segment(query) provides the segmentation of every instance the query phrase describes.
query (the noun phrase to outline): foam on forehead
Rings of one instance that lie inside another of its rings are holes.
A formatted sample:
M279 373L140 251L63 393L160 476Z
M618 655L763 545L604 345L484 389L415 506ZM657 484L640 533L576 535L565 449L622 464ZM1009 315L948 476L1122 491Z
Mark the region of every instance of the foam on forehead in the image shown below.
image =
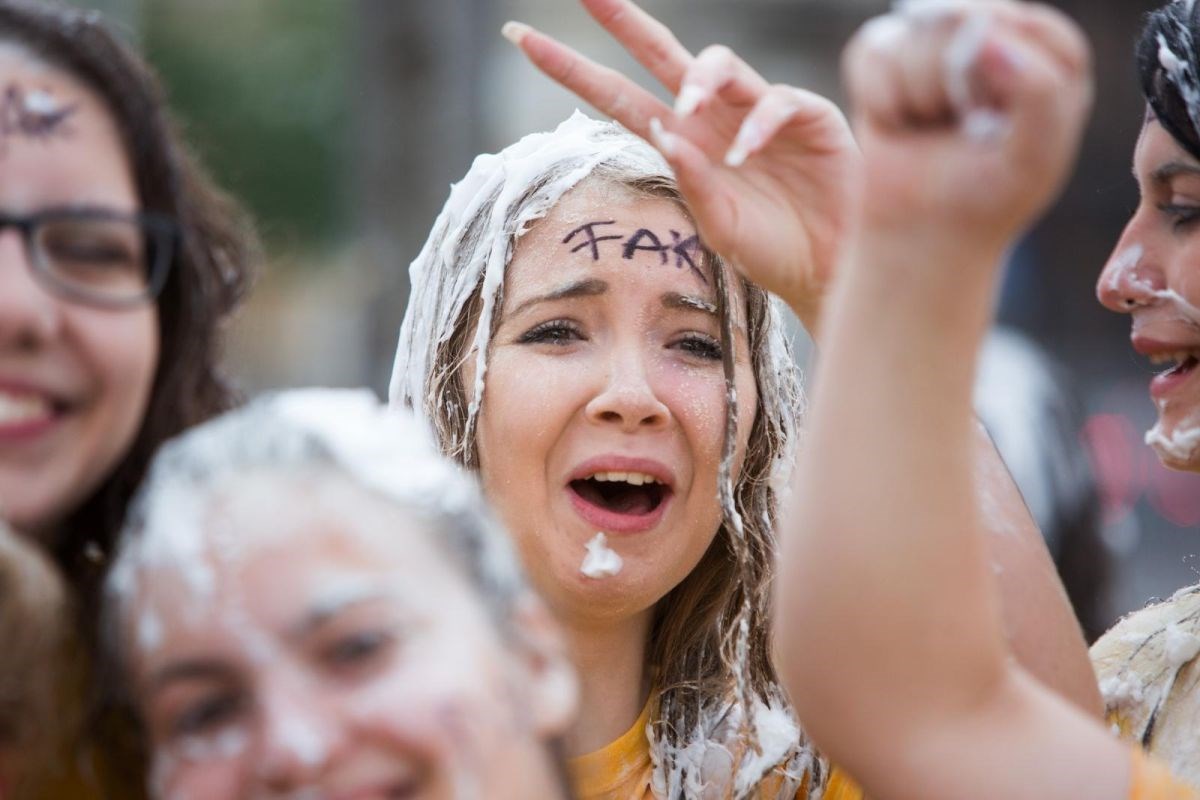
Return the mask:
M430 411L446 399L431 397L438 351L451 337L478 287L482 286L481 309L472 344L476 366L474 386L464 388L470 403L464 439L469 441L482 396L493 314L502 295L506 269L516 240L584 179L598 172L627 179L663 179L672 184L676 181L668 163L647 143L615 123L594 120L577 111L553 131L531 134L496 154L479 155L464 178L454 186L422 250L409 269L411 290L401 330L388 394L392 406L407 407L428 424ZM771 369L758 377L761 385L760 410L771 418L789 440L793 438L800 393L799 382L776 301L767 310L769 335L764 343Z
M592 120L578 111L553 131L531 134L498 153L478 155L464 179L454 185L424 247L409 269L411 290L406 314L401 328L390 390L391 403L410 406L419 415L425 415L425 400L438 348L454 334L454 327L479 286L483 285L481 311L473 343L476 356L476 382L471 395L470 428L481 398L492 319L499 298L513 243L577 184L603 165L633 178L672 177L666 161L653 148L617 124Z
M277 491L248 477L266 471L302 476L315 470L331 470L357 485L430 521L471 519L478 534L466 545L473 551L461 560L476 559L490 579L515 592L521 584L516 562L501 533L493 532L473 478L439 455L423 427L407 414L383 408L367 390L298 390L269 396L199 427L168 443L156 458L123 533L121 550L109 579L109 592L122 599L132 596L141 572L165 566L179 573L191 595L201 602L216 589L212 557L236 557L247 536L270 537L274 527L238 525L236 531L223 524L222 506L240 492ZM343 513L349 529L356 528L355 507L348 501ZM364 503L358 514L374 517ZM302 502L294 511L305 514Z

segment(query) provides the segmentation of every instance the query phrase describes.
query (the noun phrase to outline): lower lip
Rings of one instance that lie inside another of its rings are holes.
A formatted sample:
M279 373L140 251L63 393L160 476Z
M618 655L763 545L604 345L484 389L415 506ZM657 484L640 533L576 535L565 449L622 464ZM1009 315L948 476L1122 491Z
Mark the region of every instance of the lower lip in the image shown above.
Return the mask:
M44 435L54 428L60 419L59 415L52 414L43 417L8 423L0 423L0 444L15 444L31 441Z
M569 486L566 489L576 513L598 531L617 534L633 534L645 532L655 527L661 520L673 496L667 491L662 500L654 510L645 514L625 514L609 511L593 504L583 498Z
M1167 373L1157 376L1151 381L1150 388L1151 396L1156 399L1163 399L1176 390L1200 371L1200 365L1195 364L1187 370L1182 372L1173 370Z

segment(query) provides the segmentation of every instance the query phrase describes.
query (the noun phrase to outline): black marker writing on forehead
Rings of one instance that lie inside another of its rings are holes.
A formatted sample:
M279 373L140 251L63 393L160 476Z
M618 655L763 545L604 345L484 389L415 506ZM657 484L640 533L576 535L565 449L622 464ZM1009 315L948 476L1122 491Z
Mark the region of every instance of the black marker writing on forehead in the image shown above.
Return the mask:
M67 105L60 104L51 93L40 89L26 90L17 85L10 84L4 91L0 104L0 155L6 150L7 143L13 138L22 137L45 141L57 136L65 136L69 134L68 120L78 111L78 103Z
M616 224L614 220L589 222L570 231L563 240L563 244L569 244L580 234L584 234L584 240L569 251L575 253L590 247L592 261L598 261L600 257L600 243L607 241L622 241L622 257L630 261L639 251L659 253L661 264L667 265L673 255L676 269L687 268L707 286L708 278L697 265L694 257L700 250L699 235L693 234L685 238L679 231L669 229L670 241L664 243L664 238L649 229L640 228L629 236L615 234L598 236L594 228Z
M571 231L563 240L563 244L569 244L580 232L585 234L586 240L572 249L572 254L586 247L591 247L593 261L599 260L599 253L598 244L603 241L618 240L624 238L619 235L613 235L597 237L594 228L598 226L604 226L616 224L615 220L597 221L587 223Z

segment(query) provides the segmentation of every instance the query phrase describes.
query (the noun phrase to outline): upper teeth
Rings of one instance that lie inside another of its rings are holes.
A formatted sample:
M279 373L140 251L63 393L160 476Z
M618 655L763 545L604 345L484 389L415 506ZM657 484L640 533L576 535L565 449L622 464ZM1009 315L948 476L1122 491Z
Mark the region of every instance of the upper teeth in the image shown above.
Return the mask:
M1192 352L1184 350L1168 352L1154 354L1149 356L1151 363L1157 365L1172 363L1177 364L1182 363L1192 357Z
M638 472L600 472L591 476L592 480L603 482L625 482L634 485L639 485L657 483L657 479L650 475Z
M46 416L50 413L50 404L45 398L31 395L16 395L0 392L0 423L15 423L24 422Z

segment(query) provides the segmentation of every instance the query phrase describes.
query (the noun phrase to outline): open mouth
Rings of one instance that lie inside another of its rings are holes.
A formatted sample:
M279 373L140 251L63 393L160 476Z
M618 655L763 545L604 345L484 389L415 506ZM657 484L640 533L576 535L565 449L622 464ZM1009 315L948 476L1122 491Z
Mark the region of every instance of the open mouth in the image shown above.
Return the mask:
M1173 352L1157 353L1150 357L1151 362L1156 365L1165 365L1167 368L1156 375L1151 384L1152 394L1157 397L1162 397L1186 380L1195 372L1200 364L1200 351L1182 350Z
M629 532L651 527L660 516L671 494L671 489L653 476L638 472L598 472L588 477L570 481L569 488L575 507L583 517L598 529L616 532Z

